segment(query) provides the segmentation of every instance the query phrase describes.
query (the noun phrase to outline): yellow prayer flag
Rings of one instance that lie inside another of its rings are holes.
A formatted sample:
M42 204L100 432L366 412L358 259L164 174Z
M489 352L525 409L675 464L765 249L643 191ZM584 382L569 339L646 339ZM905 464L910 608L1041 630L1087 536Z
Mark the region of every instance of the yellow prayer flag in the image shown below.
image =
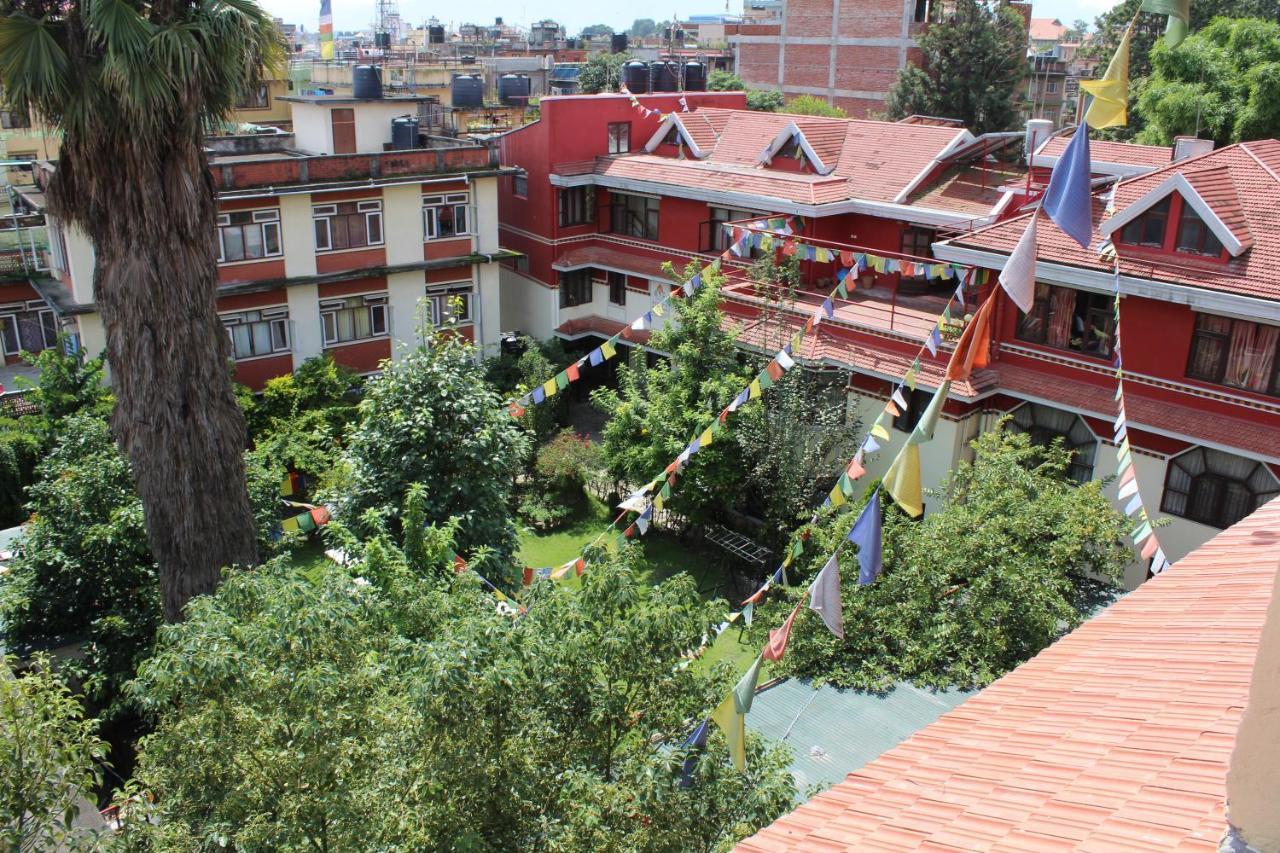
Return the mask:
M299 522L297 516L284 519L281 523L282 529L286 532L296 532L300 530Z
M830 502L835 506L840 506L847 502L842 490L838 483L832 490L829 495Z
M908 442L899 453L884 476L883 483L886 490L906 513L914 517L919 517L923 511L919 447L916 443Z
M1127 125L1127 102L1129 83L1130 43L1134 24L1131 20L1103 77L1097 80L1080 81L1080 88L1095 96L1084 117L1088 126L1095 129Z
M558 390L557 384L554 379L547 380L542 386L546 397L550 397L556 394Z
M730 691L711 716L711 720L717 724L724 733L735 768L740 772L744 772L746 768L745 743L745 715L737 713L734 692Z
M758 399L761 395L761 387L758 379L753 379L749 386L749 399Z
M884 440L889 440L891 437L886 428L881 423L877 421L873 426L871 430L871 435Z
M713 435L712 430L708 427L701 435L699 439L701 449L711 445L713 441Z
M605 341L600 348L606 360L613 358L616 354L616 350L611 341Z
M655 510L660 511L663 509L664 504L664 500L661 494L659 494L654 497L653 502L652 501Z

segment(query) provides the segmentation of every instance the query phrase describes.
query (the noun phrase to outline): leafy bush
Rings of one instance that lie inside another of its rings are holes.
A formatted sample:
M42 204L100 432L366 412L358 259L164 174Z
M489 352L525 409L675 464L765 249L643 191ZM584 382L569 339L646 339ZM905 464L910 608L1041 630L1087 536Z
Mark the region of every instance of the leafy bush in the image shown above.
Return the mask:
M769 112L777 112L783 107L784 99L781 92L773 90L748 90L747 95L747 106L749 110Z
M840 560L846 641L837 640L818 619L799 619L780 671L866 689L886 689L903 680L931 687L980 687L1038 653L1106 597L1096 578L1115 582L1132 555L1122 544L1126 520L1110 506L1098 481L1077 485L1066 476L1070 454L1059 445L1045 449L1031 444L1027 436L996 430L974 440L975 460L958 465L941 492L950 502L915 522L887 505L884 509L884 574L870 586L858 587L856 548L844 547ZM802 574L812 577L850 530L859 512L827 510L813 532ZM769 608L778 618L756 618L754 631L761 634L782 619L782 608ZM804 594L798 586L786 595L793 600Z
M786 102L785 106L781 111L790 114L794 114L835 118L846 118L845 110L830 105L824 98L812 95L800 95Z
M519 508L520 515L528 523L544 529L550 529L564 525L578 515L586 502L585 486L591 477L603 467L601 451L586 437L577 435L570 429L566 429L537 451L534 470L522 487Z

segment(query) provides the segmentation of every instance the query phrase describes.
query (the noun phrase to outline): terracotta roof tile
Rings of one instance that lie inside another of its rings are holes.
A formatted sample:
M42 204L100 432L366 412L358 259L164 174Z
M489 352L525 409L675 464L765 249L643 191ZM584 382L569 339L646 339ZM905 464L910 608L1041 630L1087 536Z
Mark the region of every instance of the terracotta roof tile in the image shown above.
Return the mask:
M1233 145L1175 163L1153 172L1119 182L1115 189L1115 210L1120 211L1162 183L1176 171L1187 175L1221 167L1228 171L1238 199L1240 214L1227 210L1237 228L1246 228L1254 241L1252 247L1224 265L1180 255L1157 267L1139 258L1121 256L1121 269L1125 275L1280 301L1280 205L1275 205L1280 183L1280 140L1264 140ZM1111 272L1111 261L1100 259L1095 248L1085 250L1051 221L1042 216L1038 232L1038 260ZM1017 217L943 242L1009 255L1026 227L1029 214ZM1094 199L1094 248L1102 244L1097 229L1105 214L1102 200ZM1220 180L1205 178L1217 194L1223 192Z
M1224 809L1227 767L1272 589L1280 568L1280 539L1256 534L1280 528L1280 499L1266 505L906 741L738 846L743 851L827 850L837 836L842 849L976 849L997 851L1212 850L1226 828ZM881 822L845 818L873 807ZM1020 758L1030 746L1037 750L1030 760Z
M1163 146L1146 145L1090 139L1090 152L1092 161L1156 169L1169 165L1172 160L1172 148ZM1036 156L1060 157L1065 150L1073 134L1065 134L1049 138L1036 152Z
M1237 239L1247 246L1252 245L1252 237L1229 169L1224 165L1185 173L1186 179Z

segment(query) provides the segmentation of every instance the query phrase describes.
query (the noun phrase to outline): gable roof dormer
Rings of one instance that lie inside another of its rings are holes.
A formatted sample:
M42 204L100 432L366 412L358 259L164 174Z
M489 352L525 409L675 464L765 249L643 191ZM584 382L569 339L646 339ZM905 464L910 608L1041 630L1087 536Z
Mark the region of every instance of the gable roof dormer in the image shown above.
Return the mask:
M824 162L796 122L791 121L777 133L772 141L761 153L758 159L759 164L769 166L773 159L788 143L795 142L798 149L802 152L815 172L820 175L828 175L835 169L835 162L829 165Z
M1231 257L1238 257L1250 248L1254 241L1229 170L1225 165L1188 172L1176 172L1113 216L1101 223L1098 232L1113 239L1123 227L1148 212L1175 193L1196 213Z
M673 131L677 134L677 139L686 146L690 154L696 159L705 159L711 152L700 146L696 138L696 134L692 133L678 113L674 112L665 117L654 134L646 144L644 149L648 153L652 153L670 136Z

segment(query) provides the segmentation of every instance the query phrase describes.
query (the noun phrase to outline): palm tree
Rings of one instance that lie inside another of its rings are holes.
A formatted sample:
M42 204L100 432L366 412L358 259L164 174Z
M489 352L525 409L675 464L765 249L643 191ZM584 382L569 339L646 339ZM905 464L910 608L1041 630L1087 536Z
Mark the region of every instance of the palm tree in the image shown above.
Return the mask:
M159 567L166 619L177 622L188 599L216 588L224 566L257 564L257 553L242 458L246 430L227 372L228 341L216 314L215 189L202 144L205 127L226 116L258 81L262 67L283 61L282 42L272 20L251 0L0 0L0 83L11 106L30 110L62 133L61 155L47 193L51 213L86 230L95 250L94 295L107 332L107 356L117 399L112 428L131 465L145 513L150 547Z

